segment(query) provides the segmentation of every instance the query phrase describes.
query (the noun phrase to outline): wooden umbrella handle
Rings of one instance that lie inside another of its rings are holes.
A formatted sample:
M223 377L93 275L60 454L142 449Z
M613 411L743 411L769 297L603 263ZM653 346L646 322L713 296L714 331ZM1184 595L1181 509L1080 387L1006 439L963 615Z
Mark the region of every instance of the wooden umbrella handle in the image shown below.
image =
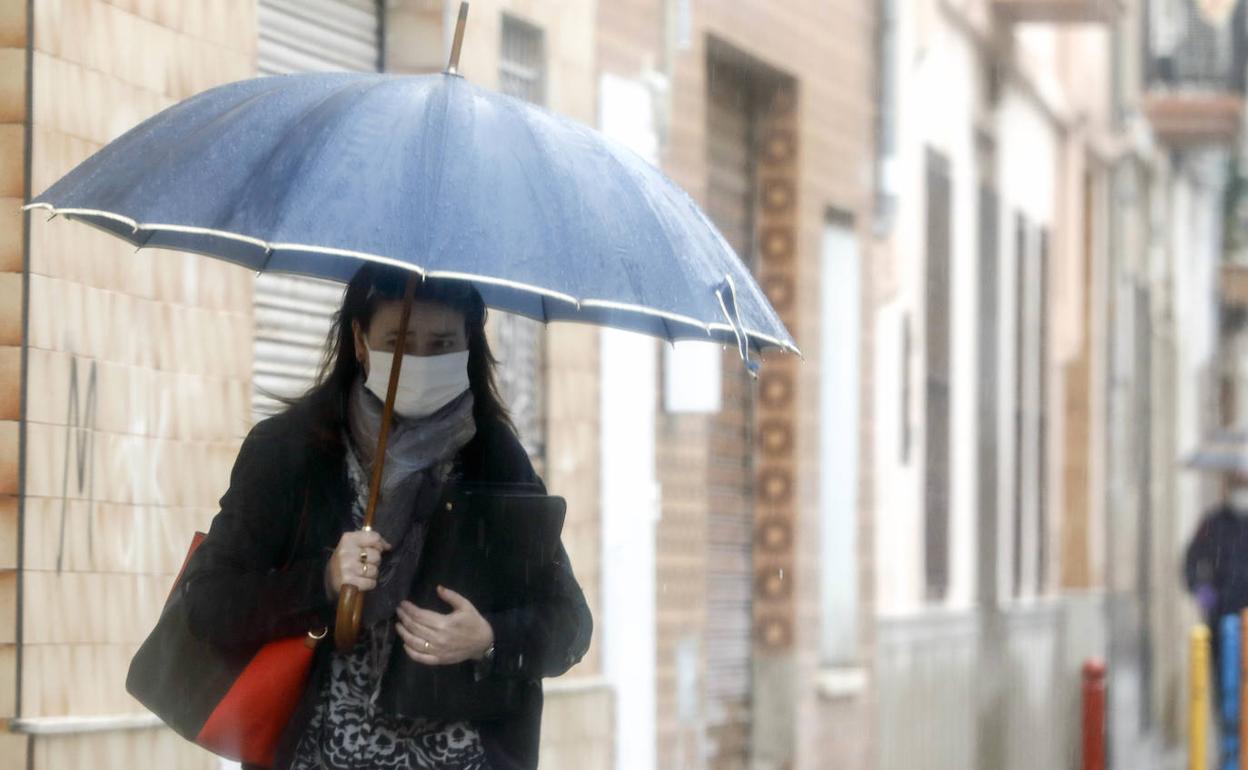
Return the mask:
M408 276L404 292L403 301L378 439L378 447L373 457L369 495L362 530L371 531L378 502L394 405L404 353L415 288L420 276L413 272ZM355 647L362 615L363 594L354 586L345 585L340 589L335 628L335 646L341 652L346 652Z

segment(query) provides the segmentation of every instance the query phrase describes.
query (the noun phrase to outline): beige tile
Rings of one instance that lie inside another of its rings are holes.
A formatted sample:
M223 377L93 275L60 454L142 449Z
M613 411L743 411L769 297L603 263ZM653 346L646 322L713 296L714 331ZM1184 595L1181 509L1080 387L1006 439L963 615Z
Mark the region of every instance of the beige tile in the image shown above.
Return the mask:
M168 577L181 567L193 533L205 527L216 512L216 507L197 509L134 505L43 497L28 497L26 503L25 563L28 569L55 572L64 537L62 565L63 571L125 573Z
M18 495L19 487L19 424L15 421L0 421L0 495Z
M164 575L134 575L130 574L26 570L23 583L23 640L25 645L64 644L139 645L151 631L167 596L172 577ZM0 604L2 599L3 583L0 579Z
M171 31L176 31L182 29L182 20L184 9L188 4L177 0L162 0L156 4L153 10L154 14L152 20Z
M31 316L27 324L28 344L32 347L52 348L53 324L45 322L35 323L36 318L51 296L50 281L43 276L32 272L29 277L28 289L30 300Z
M0 496L0 570L17 569L18 522L18 499L14 496Z
M66 60L114 77L120 76L111 69L109 47L113 44L109 39L111 29L107 19L113 8L99 0L59 0L65 4L65 17L62 23L64 32L63 46L57 55ZM119 39L116 44L125 44Z
M23 268L23 239L25 214L19 210L24 200L18 197L0 197L0 272L20 272Z
M66 445L64 427L28 422L26 426L26 495L33 496L60 497L62 493L63 465L65 461L64 449Z
M26 54L24 48L8 48L0 47L0 123L24 123L27 108L26 91Z
M17 594L18 578L16 570L5 570L0 572L0 620L0 646L16 643Z
M37 51L35 58L34 81L34 122L37 127L57 130L101 145L110 141L142 120L172 103L167 97L128 83L114 76Z
M243 54L243 58L250 62L249 76L254 75L255 55L258 39L257 4L251 0L226 0L229 18L228 29L232 31L232 35L224 44L233 47Z
M240 31L236 29L231 29L230 7L231 3L226 0L204 0L200 3L201 11L197 28L188 31L213 44L225 46L234 44Z
M30 740L26 735L6 731L0 734L0 770L28 770L27 752Z
M153 92L167 96L171 94L169 74L173 67L173 59L177 55L175 34L172 30L153 21L142 19L111 6L107 18L111 31L108 49L110 59L108 70L127 82Z
M27 363L28 367L27 378L28 387L27 420L39 423L60 423L65 420L68 401L69 367L69 354L33 347L28 350Z
M37 196L102 146L63 131L50 128L45 125L37 125L33 133L31 181L32 190ZM38 225L48 224L50 237L62 236L60 230L88 229L85 225L70 223L64 220L54 220L49 224L47 212L32 212L32 241L39 230ZM105 236L101 233L96 233L97 239Z
M0 198L20 198L24 196L25 174L25 127L19 123L0 123Z
M133 699L125 692L124 682L130 659L137 645L129 644L28 644L23 646L22 688L23 694L23 717L94 715L116 713L135 713L136 709Z
M81 329L81 285L34 274L29 277L30 303L27 331L30 345L34 347L69 350L82 355L88 355L92 352L86 349Z
M161 5L171 0L132 0L131 9L134 14L148 20L155 20L160 14L159 9ZM198 5L198 3L191 3L187 5Z
M6 0L0 3L0 46L22 49L26 47L26 38L28 26L27 17L27 3L20 0Z
M10 718L16 715L17 668L16 661L17 646L13 644L0 645L0 718Z
M218 66L221 60L220 49L188 33L176 34L177 55L170 59L171 71L169 75L169 95L175 99L182 100L221 83Z
M136 14L139 4L138 0L108 0L109 4L129 13Z
M74 22L72 17L67 18L66 0L51 0L33 4L35 15L34 21L35 49L58 57L65 48L67 34L72 31Z
M16 420L20 418L21 408L21 349L16 346L0 347L0 420Z
M126 770L135 766L137 758L146 767L186 770L215 770L219 762L215 756L184 739L168 728L149 729L69 735L41 736L35 740L33 770L61 770L65 768L96 768L100 770ZM142 709L136 704L129 712L136 713Z
M203 2L185 4L180 15L179 24L177 28L179 32L189 35L201 34L205 26L204 20L205 6ZM156 2L166 2L169 0L156 0Z

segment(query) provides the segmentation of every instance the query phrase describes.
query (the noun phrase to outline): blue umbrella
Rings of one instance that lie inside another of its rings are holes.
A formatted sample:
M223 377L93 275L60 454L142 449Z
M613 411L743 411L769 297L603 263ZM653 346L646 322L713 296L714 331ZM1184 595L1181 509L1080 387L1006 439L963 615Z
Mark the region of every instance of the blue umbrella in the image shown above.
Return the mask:
M799 350L741 260L690 197L642 158L582 125L515 99L476 87L455 73L468 7L462 2L449 67L443 74L422 76L337 73L293 75L246 80L204 92L159 113L100 150L27 205L107 230L135 245L202 253L256 269L347 281L368 260L409 270L364 526L371 529L415 284L422 276L470 282L491 307L539 319L579 321L641 332L669 340L697 339L736 344L751 373L750 349ZM340 594L335 644L349 650L357 637L362 606L358 592L348 585Z
M533 105L478 87L450 71L439 75L407 76L367 73L316 73L250 79L209 90L157 114L102 149L29 204L106 230L137 246L199 252L255 269L347 281L365 260L392 264L424 276L471 281L489 306L543 321L577 321L637 331L668 340L697 339L736 345L751 369L749 350L798 348L740 258L690 197L650 164L601 133Z
M1194 470L1248 475L1248 430L1241 429L1235 430L1225 429L1215 433L1209 437L1196 449L1183 458L1184 467Z

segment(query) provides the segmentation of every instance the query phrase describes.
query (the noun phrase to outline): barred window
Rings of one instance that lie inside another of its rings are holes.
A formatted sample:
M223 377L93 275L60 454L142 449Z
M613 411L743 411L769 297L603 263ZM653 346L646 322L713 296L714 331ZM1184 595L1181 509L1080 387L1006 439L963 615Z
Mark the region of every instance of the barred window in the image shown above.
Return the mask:
M502 53L500 59L500 90L505 94L537 104L545 104L545 77L546 73L544 35L542 29L523 20L504 14L502 28Z
M523 444L541 473L544 468L546 442L545 419L545 329L541 322L502 312L493 314L489 331L495 354L499 360L498 375L499 385ZM541 29L529 23L505 14L503 18L499 80L502 93L537 104L544 104L546 67L544 34Z

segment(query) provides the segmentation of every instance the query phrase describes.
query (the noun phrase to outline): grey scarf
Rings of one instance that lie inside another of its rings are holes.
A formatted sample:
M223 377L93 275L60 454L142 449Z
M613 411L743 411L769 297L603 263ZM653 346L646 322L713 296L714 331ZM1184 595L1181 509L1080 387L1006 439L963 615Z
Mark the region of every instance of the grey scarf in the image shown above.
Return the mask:
M372 526L394 549L383 556L376 589L365 594L362 624L370 626L382 620L391 620L399 602L406 598L416 571L425 536L425 525L440 497L446 477L459 450L472 439L477 429L473 416L473 397L470 389L433 414L414 421L397 416L391 427L382 477L381 492ZM363 501L352 509L352 523L357 529L362 527L373 457L381 424L382 403L357 380L349 394L348 421L349 436L347 462L354 465L349 476L363 479Z

